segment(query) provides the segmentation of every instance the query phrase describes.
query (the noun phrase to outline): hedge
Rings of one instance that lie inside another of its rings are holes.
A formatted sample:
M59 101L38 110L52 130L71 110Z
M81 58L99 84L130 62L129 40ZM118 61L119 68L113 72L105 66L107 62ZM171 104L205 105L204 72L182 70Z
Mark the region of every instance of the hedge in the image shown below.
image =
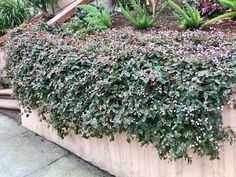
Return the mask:
M12 84L15 93L27 111L37 109L42 116L50 115L47 120L57 131L62 138L71 132L82 135L84 138L110 136L112 140L115 134L125 132L129 141L136 137L143 145L151 143L156 147L161 159L168 159L173 160L184 158L190 162L192 158L191 151L201 156L206 155L211 159L219 158L219 154L223 141L234 141L234 133L230 127L223 127L221 113L225 104L234 105L232 95L236 88L236 64L235 37L219 32L189 31L183 32L171 31L163 32L149 31L145 33L128 28L118 30L114 29L88 36L77 36L65 35L61 29L43 24L39 26L22 26L11 33L11 39L5 46L9 57L7 69L12 79Z

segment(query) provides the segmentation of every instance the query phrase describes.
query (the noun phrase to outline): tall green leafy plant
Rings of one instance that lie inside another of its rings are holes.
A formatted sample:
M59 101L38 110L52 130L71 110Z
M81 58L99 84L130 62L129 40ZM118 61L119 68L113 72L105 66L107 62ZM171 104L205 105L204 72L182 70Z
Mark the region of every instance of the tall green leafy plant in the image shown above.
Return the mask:
M174 15L180 22L180 28L186 29L191 28L198 28L202 24L201 15L200 17L200 12L196 9L192 8L186 1L185 4L186 10L182 8L177 4L171 0L168 0L168 2L169 6L175 10Z
M156 14L153 12L153 15L150 15L147 10L145 6L144 5L142 6L138 4L137 3L135 0L130 0L131 6L134 12L134 15L133 12L131 10L131 8L126 4L124 7L121 3L120 6L122 14L127 18L127 19L131 24L137 28L144 29L146 29L152 26L153 26L154 22L159 18L161 13L162 13L166 6L166 3L165 3L161 6L159 10Z
M33 8L34 7L28 6L27 1L21 0L1 0L0 3L0 21L2 28L3 29L8 28L12 28L19 25L25 21L26 20L30 19L35 13L35 12Z
M100 9L94 6L90 5L82 5L78 7L80 8L87 12L87 14L84 18L85 23L87 23L87 28L88 28L95 31L98 30L102 30L106 29L111 28L112 24L111 16L109 11L107 7L105 7L105 6Z
M232 18L236 18L236 0L219 0L219 1L222 6L230 8L232 11L218 16L210 20L209 20L203 24L203 28L205 26L207 26L213 23L222 19L230 17Z

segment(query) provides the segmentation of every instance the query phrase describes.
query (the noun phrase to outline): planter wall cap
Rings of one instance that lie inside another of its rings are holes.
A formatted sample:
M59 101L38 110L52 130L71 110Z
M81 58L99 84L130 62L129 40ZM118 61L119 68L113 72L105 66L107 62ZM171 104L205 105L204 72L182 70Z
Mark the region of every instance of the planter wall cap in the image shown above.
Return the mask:
M12 89L1 89L0 91L0 95L4 95L11 96L13 95L13 93Z
M19 110L19 102L16 100L4 99L0 99L0 108L3 109L18 110Z

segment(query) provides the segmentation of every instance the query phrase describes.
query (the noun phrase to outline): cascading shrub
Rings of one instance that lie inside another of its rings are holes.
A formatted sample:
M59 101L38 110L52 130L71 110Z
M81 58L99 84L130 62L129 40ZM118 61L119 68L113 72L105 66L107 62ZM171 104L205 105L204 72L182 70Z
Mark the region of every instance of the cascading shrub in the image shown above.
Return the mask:
M12 79L12 84L16 95L27 110L37 109L41 115L50 115L47 120L58 132L62 138L72 131L86 138L109 136L113 139L115 134L126 131L128 141L135 137L143 144L151 143L156 147L161 159L177 159L184 158L191 161L192 152L201 156L206 155L213 159L219 158L219 152L224 141L231 141L235 138L231 128L223 126L221 114L225 104L233 105L232 95L235 91L236 71L236 52L235 37L218 32L188 31L184 32L170 31L157 33L153 31L146 33L136 31L131 28L125 28L121 30L114 29L88 36L75 37L62 36L60 29L54 29L49 26L42 25L37 27L19 28L12 32L11 39L5 46L9 57L7 70Z

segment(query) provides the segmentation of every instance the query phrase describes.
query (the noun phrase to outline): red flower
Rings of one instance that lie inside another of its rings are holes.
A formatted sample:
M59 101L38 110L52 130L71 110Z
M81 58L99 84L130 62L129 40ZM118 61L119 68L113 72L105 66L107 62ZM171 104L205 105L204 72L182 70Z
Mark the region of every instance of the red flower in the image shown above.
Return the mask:
M212 4L211 7L212 10L215 10L216 8L216 4Z
M200 4L203 5L207 4L206 3L206 0L202 0Z
M203 8L202 11L204 13L205 13L209 10L209 6L207 6Z

